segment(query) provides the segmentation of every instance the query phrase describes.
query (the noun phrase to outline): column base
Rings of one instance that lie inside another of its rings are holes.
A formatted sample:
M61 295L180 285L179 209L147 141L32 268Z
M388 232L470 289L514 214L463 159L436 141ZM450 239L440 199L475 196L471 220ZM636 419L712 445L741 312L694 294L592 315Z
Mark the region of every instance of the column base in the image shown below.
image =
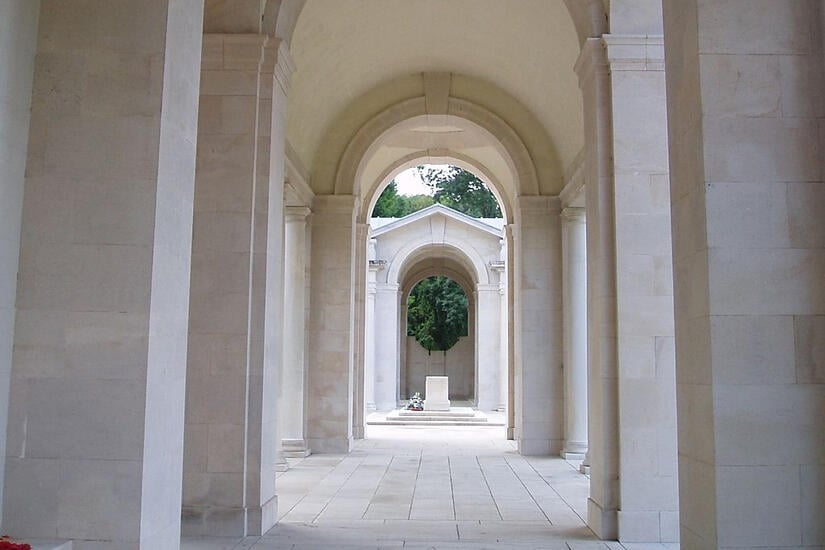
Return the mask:
M351 451L352 445L352 438L348 437L343 438L310 438L308 441L309 446L314 454L347 454Z
M587 452L587 442L566 441L561 456L566 460L572 461L575 460L584 460Z
M596 535L600 540L618 540L618 514L616 510L604 510L601 505L589 498L588 501L588 511L587 522L588 526Z
M618 511L618 540L622 542L654 543L667 542L672 542L672 534L667 541L663 540L660 512L654 511Z
M306 439L282 439L281 443L282 447L282 455L286 458L303 458L310 455L311 453L307 445Z
M230 537L261 536L271 529L277 521L277 496L273 496L267 503L259 507L225 507L211 506L207 507L191 506L183 506L181 520L181 536L213 536Z
M568 461L584 461L585 453L580 453L570 452L563 450L560 454L561 457Z
M524 456L557 456L561 453L562 442L554 439L525 439L523 438L518 440L518 449L520 454Z

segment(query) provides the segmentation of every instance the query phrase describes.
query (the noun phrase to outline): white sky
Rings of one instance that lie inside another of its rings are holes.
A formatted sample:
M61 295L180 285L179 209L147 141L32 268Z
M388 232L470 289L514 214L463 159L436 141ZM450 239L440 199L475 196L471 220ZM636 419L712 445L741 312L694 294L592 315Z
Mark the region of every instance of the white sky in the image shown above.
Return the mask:
M411 168L398 174L395 178L397 186L397 191L399 195L405 195L409 196L425 194L426 195L432 195L434 191L423 182L415 168ZM425 164L424 168L446 169L449 165L435 165Z

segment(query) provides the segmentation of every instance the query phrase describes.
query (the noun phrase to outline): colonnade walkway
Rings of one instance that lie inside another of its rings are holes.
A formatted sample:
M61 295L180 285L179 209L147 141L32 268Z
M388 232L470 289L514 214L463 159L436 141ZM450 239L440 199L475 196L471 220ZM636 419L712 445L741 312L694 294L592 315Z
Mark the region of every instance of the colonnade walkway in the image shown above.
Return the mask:
M665 545L632 545L597 541L585 523L589 479L577 471L576 465L555 457L521 457L516 451L514 442L505 440L502 426L471 427L367 426L367 439L358 441L349 455L316 455L291 461L289 470L278 475L280 523L263 537L239 539L184 539L183 550L285 549L308 550L414 549L455 550L463 549L580 550L665 549Z

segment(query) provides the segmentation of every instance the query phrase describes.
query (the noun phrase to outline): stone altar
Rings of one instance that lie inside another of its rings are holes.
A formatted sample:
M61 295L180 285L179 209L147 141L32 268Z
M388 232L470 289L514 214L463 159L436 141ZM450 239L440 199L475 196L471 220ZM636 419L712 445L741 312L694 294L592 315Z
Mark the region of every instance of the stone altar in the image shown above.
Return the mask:
M425 384L425 392L424 411L450 411L450 403L448 395L448 376L427 376Z

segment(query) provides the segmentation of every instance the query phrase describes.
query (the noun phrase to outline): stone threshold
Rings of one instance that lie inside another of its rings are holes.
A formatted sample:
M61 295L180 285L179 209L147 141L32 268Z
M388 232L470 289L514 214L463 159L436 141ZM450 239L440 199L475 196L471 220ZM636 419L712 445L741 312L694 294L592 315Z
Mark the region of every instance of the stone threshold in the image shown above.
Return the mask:
M491 419L484 413L468 407L454 407L449 411L415 411L403 409L393 411L385 416L372 414L367 420L368 425L429 426L504 426L503 422Z

